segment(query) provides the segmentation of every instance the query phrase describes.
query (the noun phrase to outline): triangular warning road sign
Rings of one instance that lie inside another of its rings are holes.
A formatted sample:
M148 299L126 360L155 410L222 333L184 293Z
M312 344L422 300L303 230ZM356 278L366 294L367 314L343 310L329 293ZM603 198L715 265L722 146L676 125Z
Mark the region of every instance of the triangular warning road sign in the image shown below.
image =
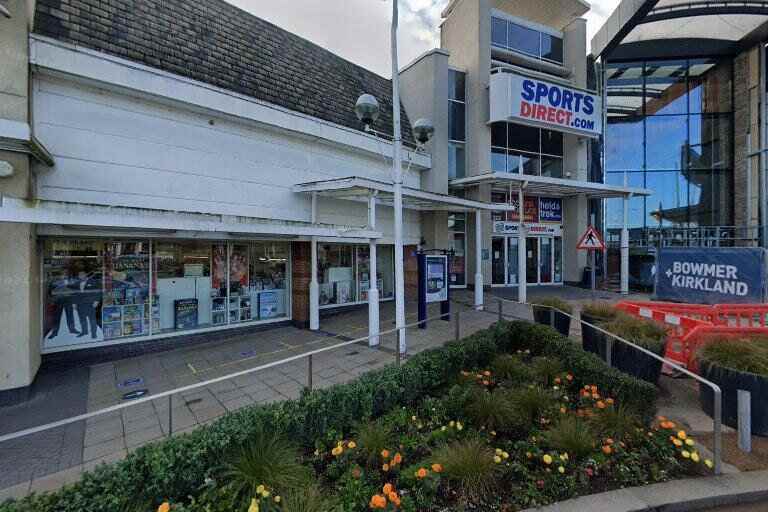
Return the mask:
M584 250L605 250L605 245L598 231L593 226L589 226L580 239L577 245L577 249Z

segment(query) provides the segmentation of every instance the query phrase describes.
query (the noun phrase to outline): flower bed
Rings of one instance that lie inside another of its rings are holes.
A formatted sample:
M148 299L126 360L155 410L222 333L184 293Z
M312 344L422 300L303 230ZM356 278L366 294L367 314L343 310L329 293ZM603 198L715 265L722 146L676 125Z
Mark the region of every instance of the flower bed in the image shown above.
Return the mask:
M248 511L255 512L401 510L413 511L488 510L509 511L609 489L654 482L707 470L689 438L668 421L650 422L655 407L656 387L617 372L548 328L520 322L503 323L461 341L416 355L401 367L392 366L365 375L351 383L309 393L296 400L244 409L191 433L138 449L122 462L86 474L82 481L63 490L0 505L0 512L152 510L198 512Z

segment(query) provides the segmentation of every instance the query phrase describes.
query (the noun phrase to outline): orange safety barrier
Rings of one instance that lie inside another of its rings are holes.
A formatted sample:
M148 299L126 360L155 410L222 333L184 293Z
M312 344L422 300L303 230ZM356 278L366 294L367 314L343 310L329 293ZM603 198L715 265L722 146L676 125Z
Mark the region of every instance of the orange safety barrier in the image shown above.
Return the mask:
M622 301L617 304L616 308L638 317L650 319L668 326L668 340L665 357L696 371L695 353L702 344L716 337L730 338L745 337L756 335L768 335L768 304L734 304L700 305L650 301Z

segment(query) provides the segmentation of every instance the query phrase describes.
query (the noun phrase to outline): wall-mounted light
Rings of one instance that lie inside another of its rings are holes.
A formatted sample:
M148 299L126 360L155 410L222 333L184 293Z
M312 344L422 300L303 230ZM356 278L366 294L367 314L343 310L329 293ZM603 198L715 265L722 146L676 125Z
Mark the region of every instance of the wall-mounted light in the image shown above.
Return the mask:
M14 172L14 168L11 163L6 161L0 160L0 178L13 176Z

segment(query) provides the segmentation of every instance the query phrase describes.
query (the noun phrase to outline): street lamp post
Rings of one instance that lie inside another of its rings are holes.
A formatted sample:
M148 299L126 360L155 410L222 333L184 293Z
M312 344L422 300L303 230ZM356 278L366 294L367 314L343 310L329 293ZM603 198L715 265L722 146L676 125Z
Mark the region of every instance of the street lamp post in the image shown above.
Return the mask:
M402 186L403 181L402 158L402 144L399 83L399 73L397 43L398 17L398 0L392 0L391 46L393 127L392 144L392 166L394 225L395 291L396 327L398 334L398 351L402 354L406 353L405 312L404 273L403 230L403 209ZM371 127L378 117L379 111L379 105L376 99L369 94L362 94L355 105L355 111L358 117L366 126L366 130L376 133ZM413 126L413 132L419 148L430 140L434 132L434 127L428 119L418 119Z

